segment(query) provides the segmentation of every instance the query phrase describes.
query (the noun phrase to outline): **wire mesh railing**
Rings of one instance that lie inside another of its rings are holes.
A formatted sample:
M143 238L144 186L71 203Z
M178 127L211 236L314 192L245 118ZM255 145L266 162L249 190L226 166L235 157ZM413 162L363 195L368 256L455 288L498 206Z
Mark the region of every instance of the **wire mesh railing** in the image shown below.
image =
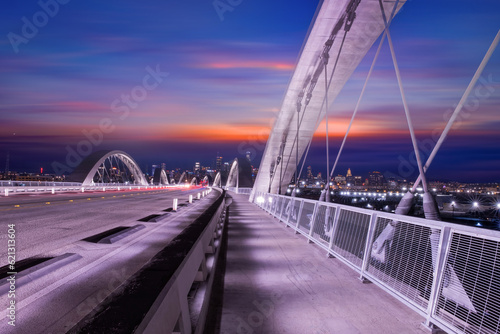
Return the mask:
M238 194L248 194L248 196L251 192L252 188L236 187L222 187L228 191L230 191L234 192Z
M34 181L12 180L14 181L6 180L0 180L0 187L19 187L30 186L28 187L37 186L80 186L83 184L80 182L71 182L49 181Z
M500 333L500 285L496 282L500 275L500 232L496 231L412 217L324 202L265 193L255 193L254 202L260 207L360 273L361 278L371 281L423 316L428 326L436 325L449 333Z

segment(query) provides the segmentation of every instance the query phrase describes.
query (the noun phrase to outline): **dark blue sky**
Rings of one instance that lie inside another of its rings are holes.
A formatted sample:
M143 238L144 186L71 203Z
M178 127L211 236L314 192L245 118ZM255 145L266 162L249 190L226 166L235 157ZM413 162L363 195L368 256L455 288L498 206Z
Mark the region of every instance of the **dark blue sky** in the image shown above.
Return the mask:
M254 165L258 165L264 142L278 111L318 1L281 1L245 0L220 16L211 1L192 0L182 1L68 1L65 5L43 0L52 16L42 14L38 1L8 2L0 14L0 168L10 150L12 170L36 171L41 167L50 172L54 162L65 164L70 150L86 150L82 143L90 136L94 141L89 150L120 149L129 153L143 166L164 161L169 167L191 168L196 160L210 165L218 151L229 161L248 149L255 153ZM393 22L391 30L416 130L423 146L432 138L431 132L444 128L450 110L459 99L500 26L500 2L491 0L477 1L408 1ZM358 175L374 169L411 178L417 174L410 167L412 150L388 49L385 45L359 112L359 116L340 162L338 172L344 174L349 167ZM481 90L472 96L458 128L454 129L429 171L430 178L442 178L466 181L500 181L500 117L500 51L496 51L484 72ZM333 105L330 113L331 155L335 155L373 56L372 49ZM319 171L324 168L324 126L321 125L306 164ZM124 100L127 95L135 95L137 103Z

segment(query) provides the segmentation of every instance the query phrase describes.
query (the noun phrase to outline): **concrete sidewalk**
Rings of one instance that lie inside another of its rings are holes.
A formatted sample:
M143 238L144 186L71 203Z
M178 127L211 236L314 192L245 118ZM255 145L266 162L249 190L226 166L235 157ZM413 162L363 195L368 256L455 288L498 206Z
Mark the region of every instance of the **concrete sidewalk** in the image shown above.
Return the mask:
M296 234L253 204L248 202L248 196L229 193L233 200L229 210L227 257L220 328L220 333L298 333L302 334L337 333L429 333L420 327L424 319L416 313L373 284L364 284L360 281L357 273L338 260L327 258L325 251Z

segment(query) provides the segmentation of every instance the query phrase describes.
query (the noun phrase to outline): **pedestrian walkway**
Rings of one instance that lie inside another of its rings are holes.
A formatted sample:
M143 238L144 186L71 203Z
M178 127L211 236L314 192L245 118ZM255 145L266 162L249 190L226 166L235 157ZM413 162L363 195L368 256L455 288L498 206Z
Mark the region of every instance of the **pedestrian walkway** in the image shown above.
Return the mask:
M420 326L425 319L373 284L363 284L356 272L338 260L326 256L325 251L307 241L248 201L248 196L229 193L233 200L229 208L227 255L222 302L220 333L294 333L307 334L340 333L344 334L355 333L429 333Z

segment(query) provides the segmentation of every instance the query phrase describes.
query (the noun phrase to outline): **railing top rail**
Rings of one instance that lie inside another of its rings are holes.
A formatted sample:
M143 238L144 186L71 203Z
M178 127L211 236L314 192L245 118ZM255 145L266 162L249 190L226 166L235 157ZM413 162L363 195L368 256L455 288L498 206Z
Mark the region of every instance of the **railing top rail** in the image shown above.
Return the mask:
M479 237L484 237L486 236L490 238L500 239L500 231L457 224L448 222L432 220L418 217L399 215L398 214L355 207L337 203L320 202L321 205L338 208L354 212L370 215L376 214L380 218L407 222L418 225L441 229L447 227L457 232L462 232ZM316 203L320 201L314 200L297 197L294 197L293 199L311 203ZM283 195L273 194L268 194L275 198L278 197L292 199L292 197Z

